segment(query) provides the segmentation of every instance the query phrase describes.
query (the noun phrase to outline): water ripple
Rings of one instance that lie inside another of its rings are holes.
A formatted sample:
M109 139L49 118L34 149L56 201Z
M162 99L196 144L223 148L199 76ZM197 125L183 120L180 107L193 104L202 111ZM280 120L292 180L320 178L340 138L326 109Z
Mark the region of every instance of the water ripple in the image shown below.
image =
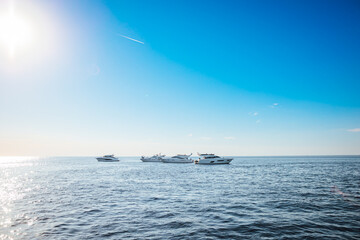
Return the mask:
M134 158L123 158L120 163L98 163L92 158L49 158L1 159L0 164L0 239L200 239L360 239L360 158L354 157L259 158L237 158L229 166L199 166L190 164L182 165L163 164L159 163L145 164Z

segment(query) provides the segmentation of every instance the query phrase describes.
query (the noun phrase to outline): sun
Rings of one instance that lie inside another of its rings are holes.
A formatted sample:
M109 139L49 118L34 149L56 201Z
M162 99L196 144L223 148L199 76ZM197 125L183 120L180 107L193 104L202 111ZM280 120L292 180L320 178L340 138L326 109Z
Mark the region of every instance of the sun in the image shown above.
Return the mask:
M12 58L18 49L22 48L30 43L32 39L32 33L30 25L28 21L15 13L14 8L10 6L8 13L0 15L0 42L3 47L7 48L9 54Z

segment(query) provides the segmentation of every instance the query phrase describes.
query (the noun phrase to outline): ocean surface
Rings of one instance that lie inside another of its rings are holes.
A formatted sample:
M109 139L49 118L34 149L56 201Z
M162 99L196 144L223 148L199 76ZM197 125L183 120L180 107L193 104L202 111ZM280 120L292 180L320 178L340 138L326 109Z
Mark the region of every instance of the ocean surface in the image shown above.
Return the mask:
M360 239L360 156L307 157L236 157L230 165L221 165L211 166L187 164L144 163L135 157L120 157L120 162L109 163L99 162L93 157L52 157L44 158L0 157L0 239L247 239Z

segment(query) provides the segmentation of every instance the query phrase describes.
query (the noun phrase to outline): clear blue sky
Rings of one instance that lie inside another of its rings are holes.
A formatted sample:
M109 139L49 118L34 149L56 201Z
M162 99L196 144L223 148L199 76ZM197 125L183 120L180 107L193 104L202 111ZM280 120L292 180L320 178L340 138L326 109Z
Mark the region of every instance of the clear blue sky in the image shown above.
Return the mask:
M299 155L322 154L360 154L360 1L127 1L55 1L35 0L30 2L13 1L16 14L25 19L32 32L31 41L25 41L11 57L5 43L0 46L0 155L98 155L112 153L119 155L140 155L161 152L166 154L212 152L222 155ZM0 14L6 14L10 1L1 1Z

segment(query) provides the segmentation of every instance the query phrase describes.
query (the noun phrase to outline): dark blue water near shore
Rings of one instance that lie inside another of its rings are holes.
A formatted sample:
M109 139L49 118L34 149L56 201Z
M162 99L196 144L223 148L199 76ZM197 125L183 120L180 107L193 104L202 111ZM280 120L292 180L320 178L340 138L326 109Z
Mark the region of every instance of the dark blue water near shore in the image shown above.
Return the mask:
M236 158L230 165L214 166L203 166L188 164L141 163L137 158L123 157L119 163L100 163L90 157L10 158L0 157L0 239L360 239L360 157L345 157L290 157Z

